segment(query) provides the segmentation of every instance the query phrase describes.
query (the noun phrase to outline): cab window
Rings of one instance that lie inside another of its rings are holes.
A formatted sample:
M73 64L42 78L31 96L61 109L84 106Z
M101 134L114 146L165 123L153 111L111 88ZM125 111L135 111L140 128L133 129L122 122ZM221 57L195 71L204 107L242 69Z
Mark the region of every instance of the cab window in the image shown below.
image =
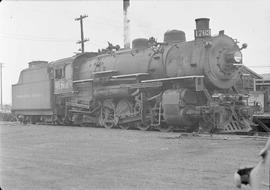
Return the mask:
M55 79L60 79L64 78L64 73L63 68L57 68L59 69L55 69Z

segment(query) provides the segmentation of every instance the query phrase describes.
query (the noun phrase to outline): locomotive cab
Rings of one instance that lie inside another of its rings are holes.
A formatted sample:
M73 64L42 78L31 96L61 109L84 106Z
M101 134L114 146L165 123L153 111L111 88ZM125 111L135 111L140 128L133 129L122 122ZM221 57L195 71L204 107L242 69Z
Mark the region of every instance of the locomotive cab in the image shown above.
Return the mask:
M74 59L74 57L70 57L70 58L63 59L53 62L52 61L53 66L54 76L54 94L65 94L72 93L73 89L72 87L73 75L72 77L73 72L72 63Z

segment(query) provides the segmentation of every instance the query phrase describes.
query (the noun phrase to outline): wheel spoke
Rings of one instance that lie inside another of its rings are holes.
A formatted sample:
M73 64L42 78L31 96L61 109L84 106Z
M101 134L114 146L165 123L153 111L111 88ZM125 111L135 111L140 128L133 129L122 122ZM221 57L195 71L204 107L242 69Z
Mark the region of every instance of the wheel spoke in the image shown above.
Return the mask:
M105 128L110 129L114 126L114 124L113 111L108 108L105 108L104 110L103 125Z
M110 100L105 100L103 103L102 112L100 116L101 116L100 119L100 124L104 127L108 129L110 129L116 125L115 116L114 118L115 108L114 103Z
M127 118L129 118L132 112L132 104L129 100L125 99L123 99L118 102L115 110L116 116L118 119L123 121L124 120ZM130 123L123 123L118 125L119 127L119 128L127 130L128 129L133 125Z

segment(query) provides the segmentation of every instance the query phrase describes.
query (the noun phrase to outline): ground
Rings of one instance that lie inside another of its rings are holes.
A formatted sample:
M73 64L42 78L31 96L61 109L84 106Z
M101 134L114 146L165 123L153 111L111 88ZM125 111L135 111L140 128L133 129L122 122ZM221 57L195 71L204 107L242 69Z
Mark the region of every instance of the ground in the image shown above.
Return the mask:
M135 130L106 129L83 127L23 125L12 123L0 123L1 145L0 184L3 190L23 189L48 190L56 190L63 189L67 190L104 189L154 189L190 189L221 190L236 189L233 184L233 174L237 168L244 166L254 166L259 160L258 154L266 142L266 138L222 135L215 135L211 137L207 135L194 136L175 133L146 132ZM264 182L269 183L269 173L265 170Z

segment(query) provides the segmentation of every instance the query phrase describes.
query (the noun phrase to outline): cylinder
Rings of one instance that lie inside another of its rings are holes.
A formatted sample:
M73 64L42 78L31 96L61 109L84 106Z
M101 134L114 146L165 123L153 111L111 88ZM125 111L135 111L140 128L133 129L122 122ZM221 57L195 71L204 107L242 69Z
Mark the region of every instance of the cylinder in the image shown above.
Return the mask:
M196 92L188 90L189 89L179 89L177 90L168 90L164 92L162 96L162 100L163 116L166 123L171 125L184 126L194 126L198 121L200 114L201 113L197 112L195 106L197 102Z

